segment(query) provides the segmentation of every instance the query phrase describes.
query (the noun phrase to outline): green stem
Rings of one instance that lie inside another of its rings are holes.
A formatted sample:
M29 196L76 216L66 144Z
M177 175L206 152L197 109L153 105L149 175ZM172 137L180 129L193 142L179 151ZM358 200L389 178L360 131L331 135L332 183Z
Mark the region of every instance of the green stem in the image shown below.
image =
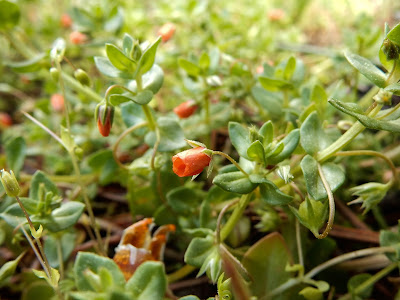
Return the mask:
M147 120L149 128L152 131L154 131L157 126L157 124L154 119L153 115L150 110L149 106L147 104L143 104L145 105L142 105L142 108ZM140 74L136 77L137 89L138 93L139 93L143 90L142 81L142 77Z
M234 228L237 222L238 222L251 199L251 192L250 194L246 194L241 197L238 204L235 208L232 214L229 218L228 220L223 227L220 233L220 241L223 242Z
M193 272L196 268L190 265L184 265L183 267L172 273L167 275L168 281L168 283L172 283L177 281L185 277Z
M227 159L238 168L241 172L247 176L249 176L249 174L241 168L239 164L231 157L227 154L223 152L219 151L216 151L212 150L213 155L219 155L225 157Z
M353 124L351 128L344 133L341 137L325 149L317 153L317 161L322 163L330 158L337 152L344 148L346 146L365 129L364 125L357 121L357 122ZM382 104L377 104L368 114L369 117L373 117L379 112L382 107Z
M70 120L70 116L69 111L70 113L69 101L67 100L65 88L64 83L63 76L59 76L59 82L61 90L62 95L64 99L64 103L65 113L66 123L69 134L71 129ZM61 66L59 61L57 59L56 63L56 67L59 73L61 74L62 72Z
M323 233L317 236L315 236L319 239L325 238L328 235L332 228L334 220L335 214L335 203L333 195L330 187L329 184L326 179L321 166L322 165L318 164L318 171L322 182L327 194L329 202L329 215L327 225Z
M79 92L86 95L87 97L96 101L99 102L103 101L103 98L95 92L90 88L86 86L84 86L78 81L74 78L67 74L63 72L61 72L62 77L66 85L67 85L71 88L77 92Z
M218 216L216 227L216 243L218 246L221 242L221 237L220 233L221 231L221 227L222 219L224 215L227 210L238 202L239 202L239 199L229 203L223 207Z
M17 51L23 56L28 59L30 59L36 56L36 53L28 47L27 47L25 43L21 41L19 36L15 34L15 31L9 31L11 32L5 31L1 32L5 35L8 40Z
M300 265L304 266L304 262L303 255L301 239L301 231L300 224L297 218L296 219L295 227L296 229L296 241L298 253L298 260Z
M112 149L112 151L114 159L120 167L125 169L129 169L129 168L120 162L118 158L117 153L118 147L123 138L132 132L143 127L147 126L149 124L146 122L141 122L143 123L136 124L132 126L127 129L119 136L114 145Z
M57 245L57 254L59 262L59 267L60 279L61 281L64 277L64 268L63 255L61 241L61 237L59 236L57 236L56 243L57 241L56 247Z
M151 163L150 165L152 170L155 170L155 159L159 145L161 141L161 137L159 128L157 126L155 129L156 137L156 141L153 148L153 151L151 159Z

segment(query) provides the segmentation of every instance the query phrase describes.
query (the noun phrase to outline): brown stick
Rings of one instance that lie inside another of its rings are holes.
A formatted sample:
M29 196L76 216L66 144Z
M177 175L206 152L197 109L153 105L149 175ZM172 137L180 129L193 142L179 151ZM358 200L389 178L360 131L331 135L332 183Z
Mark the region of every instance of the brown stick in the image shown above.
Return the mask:
M368 226L362 221L361 221L355 213L339 199L335 198L335 201L336 205L342 216L349 220L351 224L357 228L366 230L370 230Z

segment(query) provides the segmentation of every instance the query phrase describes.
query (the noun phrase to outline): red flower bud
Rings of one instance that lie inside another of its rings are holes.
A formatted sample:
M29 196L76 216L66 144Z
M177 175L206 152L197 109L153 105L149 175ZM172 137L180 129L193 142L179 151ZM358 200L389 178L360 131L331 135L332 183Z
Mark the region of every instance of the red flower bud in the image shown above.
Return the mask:
M74 31L70 33L69 38L72 44L79 45L85 43L87 39L87 35L86 35L82 33L77 31Z
M104 103L100 103L96 108L95 115L99 131L104 137L107 137L109 134L112 126L114 113L114 107L106 104Z
M167 42L173 35L176 29L175 25L172 23L166 23L159 29L158 34L159 35L161 36L163 42Z
M62 112L64 108L64 97L60 94L53 94L51 97L50 101L52 109L57 112Z
M65 28L70 28L72 24L72 19L69 14L63 13L65 14L62 14L60 21L62 27Z
M179 176L179 177L192 176L196 175L202 172L204 168L210 164L211 157L201 151L207 149L203 147L197 147L179 153L172 157L173 167L173 172Z
M0 112L0 128L2 127L6 128L11 126L13 123L13 121L11 117L8 113L2 112Z
M190 117L197 109L198 107L192 99L181 104L173 109L173 110L177 116L178 115L181 119Z

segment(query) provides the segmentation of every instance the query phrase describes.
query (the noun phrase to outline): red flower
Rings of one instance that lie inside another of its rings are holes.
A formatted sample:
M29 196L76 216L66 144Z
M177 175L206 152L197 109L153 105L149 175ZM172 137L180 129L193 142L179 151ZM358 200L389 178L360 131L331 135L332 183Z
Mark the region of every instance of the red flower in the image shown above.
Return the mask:
M71 42L72 43L76 45L82 44L87 40L87 36L85 34L78 31L74 31L70 33L69 38Z
M163 42L167 42L173 35L176 29L175 25L172 23L166 23L159 29L158 34L159 35L161 36Z
M173 109L173 110L178 117L181 118L181 119L190 117L197 109L198 107L193 100L190 100L183 103L182 103Z
M13 123L13 121L10 115L4 112L0 112L0 127L4 127L5 128L10 127Z
M109 105L103 104L99 104L96 108L95 114L99 131L104 137L107 137L109 134L112 126L114 113L114 107Z
M64 108L64 97L60 94L53 94L51 97L50 102L52 107L54 111L58 112L62 112Z
M179 177L192 176L196 175L202 172L204 168L210 164L211 157L201 151L207 149L203 147L195 147L197 148L190 149L179 153L172 157L173 167L173 172L179 176Z

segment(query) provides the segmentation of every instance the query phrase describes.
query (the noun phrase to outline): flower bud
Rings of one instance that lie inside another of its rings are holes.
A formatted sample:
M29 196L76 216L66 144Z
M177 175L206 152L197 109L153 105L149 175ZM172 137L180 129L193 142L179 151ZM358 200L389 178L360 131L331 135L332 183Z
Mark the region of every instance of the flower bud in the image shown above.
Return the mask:
M89 86L91 85L91 81L88 75L85 71L81 69L77 69L74 73L74 77L83 85L85 86Z
M50 101L52 109L56 112L62 112L64 108L64 97L60 94L53 94L51 97Z
M166 23L159 29L158 34L160 36L161 36L163 42L168 42L166 41L170 40L174 33L176 29L176 26L172 23Z
M173 172L180 177L193 176L201 173L205 167L209 165L211 160L211 157L203 152L207 148L201 147L196 147L198 148L193 148L179 153L172 157L173 167Z
M11 117L8 113L2 112L0 112L0 128L5 128L10 127L13 123L13 121Z
M96 108L95 112L95 116L97 123L99 131L106 138L109 134L112 126L114 114L114 107L108 104L104 103L100 103Z
M19 195L20 191L20 187L18 182L12 170L10 170L10 173L4 170L4 169L2 170L1 171L1 181L6 192L8 196L12 197L16 197Z
M71 16L66 13L62 14L62 15L60 19L61 26L64 28L70 28L72 25L72 20Z
M76 31L74 31L70 33L69 38L72 44L79 45L85 43L87 39L87 35L86 35L83 33Z
M60 73L59 74L59 70L53 67L54 68L50 68L50 74L52 78L55 82L58 82Z
M138 43L135 43L133 51L133 60L138 61L139 61L139 60L142 55L142 51Z
M197 109L198 107L193 100L190 100L183 103L182 103L173 109L174 113L180 118L182 119L190 117Z
M388 60L394 60L398 59L400 51L400 50L399 46L395 44L391 41L389 39L385 39L382 46L382 50Z

